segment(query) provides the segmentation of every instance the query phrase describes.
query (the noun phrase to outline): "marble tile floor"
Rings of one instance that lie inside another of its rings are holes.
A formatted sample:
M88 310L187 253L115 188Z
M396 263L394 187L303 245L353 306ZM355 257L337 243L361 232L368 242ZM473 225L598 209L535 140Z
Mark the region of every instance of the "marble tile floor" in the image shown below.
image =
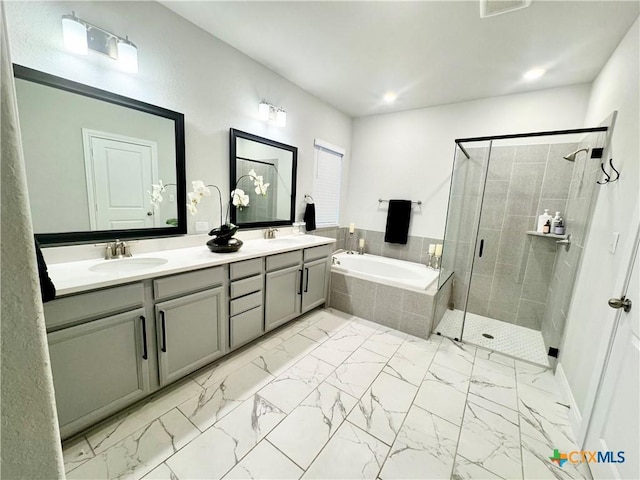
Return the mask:
M510 356L548 367L549 363L547 353L541 332L536 330L468 312L465 320L462 338L464 342L506 354ZM460 338L464 313L460 310L446 310L442 319L433 331L450 338ZM494 337L488 339L482 335L486 333Z
M209 367L203 369L64 445L64 459L68 479L212 479L216 478L315 479L567 479L591 478L585 465L559 467L548 459L556 448L565 451L576 449L564 406L551 371L486 350L433 335L429 340L420 339L332 309L314 311Z

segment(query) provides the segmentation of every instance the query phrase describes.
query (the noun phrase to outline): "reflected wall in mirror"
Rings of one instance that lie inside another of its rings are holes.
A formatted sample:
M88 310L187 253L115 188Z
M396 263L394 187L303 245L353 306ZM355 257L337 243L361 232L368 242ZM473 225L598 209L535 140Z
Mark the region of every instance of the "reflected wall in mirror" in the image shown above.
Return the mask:
M41 243L67 243L119 238L139 238L182 234L186 233L184 145L184 118L181 114L14 64L19 116L34 231ZM165 192L165 201L156 209L152 206L149 191L160 180L170 185Z
M231 222L241 227L259 227L285 225L292 224L294 220L295 210L297 155L297 147L288 145L234 129L230 129L230 168L231 174L230 189L234 190L237 182L239 188L250 196L250 205L242 209L231 207ZM254 190L253 182L250 177L240 178L248 174L252 170L263 178L263 182L269 184L266 196L257 195Z

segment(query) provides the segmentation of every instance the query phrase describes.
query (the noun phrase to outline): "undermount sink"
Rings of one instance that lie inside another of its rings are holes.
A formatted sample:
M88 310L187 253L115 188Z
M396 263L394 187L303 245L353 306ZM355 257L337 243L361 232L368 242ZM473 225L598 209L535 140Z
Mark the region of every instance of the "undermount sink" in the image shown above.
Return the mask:
M100 273L127 273L151 269L162 265L168 262L168 259L153 257L137 257L135 258L126 258L122 259L108 260L92 266L89 270Z

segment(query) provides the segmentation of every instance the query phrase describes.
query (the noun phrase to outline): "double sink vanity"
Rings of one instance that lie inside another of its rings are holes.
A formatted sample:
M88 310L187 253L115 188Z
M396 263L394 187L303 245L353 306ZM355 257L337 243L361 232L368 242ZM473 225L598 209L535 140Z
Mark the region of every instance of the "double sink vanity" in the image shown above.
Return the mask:
M299 235L266 240L248 240L240 251L229 254L211 254L205 246L178 249L138 255L124 259L84 261L49 265L49 272L58 290L58 299L45 304L45 317L61 435L67 438L312 309L325 303L327 297L331 254L335 240L311 235Z

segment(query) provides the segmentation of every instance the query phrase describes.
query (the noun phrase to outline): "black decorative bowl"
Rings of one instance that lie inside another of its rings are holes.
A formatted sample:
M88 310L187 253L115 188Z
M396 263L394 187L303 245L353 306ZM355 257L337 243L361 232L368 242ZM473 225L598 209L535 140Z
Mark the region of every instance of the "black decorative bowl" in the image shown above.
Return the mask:
M231 238L224 244L220 244L216 243L216 239L208 240L207 245L210 251L216 253L230 253L235 252L239 250L244 243L240 240L235 238Z
M212 230L208 234L214 237L206 243L211 252L217 253L231 253L239 250L244 243L240 240L232 237L237 232L238 228L236 225L230 224L225 224Z

